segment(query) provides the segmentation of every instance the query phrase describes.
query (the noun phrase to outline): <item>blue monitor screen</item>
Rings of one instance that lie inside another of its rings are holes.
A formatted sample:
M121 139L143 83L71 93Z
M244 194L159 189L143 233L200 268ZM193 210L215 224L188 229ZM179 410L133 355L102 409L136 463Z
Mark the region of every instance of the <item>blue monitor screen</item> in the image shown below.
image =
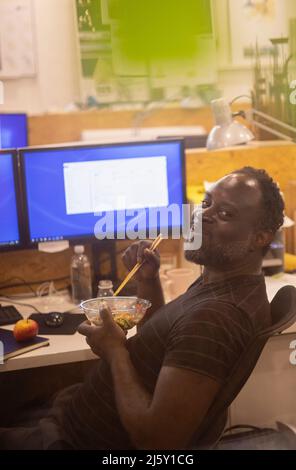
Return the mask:
M0 114L0 149L7 149L24 147L28 145L27 130L27 118L26 114Z
M88 236L102 239L104 234L113 232L116 238L125 238L126 231L134 232L161 226L158 209L173 205L180 209L184 201L184 168L183 141L150 142L91 146L32 149L21 150L21 157L26 193L26 200L30 239L32 243L77 238ZM180 226L180 219L169 214L168 227Z
M0 247L11 246L18 245L20 241L18 221L16 193L15 189L14 170L13 159L15 155L11 153L0 153L0 195L1 193L0 202L0 218L1 222L0 231Z

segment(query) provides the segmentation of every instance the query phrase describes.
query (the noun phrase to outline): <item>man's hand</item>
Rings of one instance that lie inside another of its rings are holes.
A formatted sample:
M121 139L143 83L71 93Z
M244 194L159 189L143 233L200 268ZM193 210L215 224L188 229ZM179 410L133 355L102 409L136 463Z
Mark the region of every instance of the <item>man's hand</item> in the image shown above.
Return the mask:
M130 270L134 267L137 262L145 261L141 267L136 273L135 278L138 281L137 286L137 294L139 298L151 300L152 306L146 313L141 321L138 325L140 327L160 308L164 305L164 298L159 277L160 257L159 253L156 249L154 252L150 250L152 243L149 241L140 241L131 245L124 253L122 257L126 267Z
M99 312L103 321L103 325L99 327L91 325L88 321L83 322L78 328L78 332L86 337L86 341L89 345L94 353L105 360L110 364L113 358L119 352L126 352L126 337L124 332L116 323L113 318L110 310L107 308Z
M140 281L150 280L157 279L160 265L160 256L157 250L153 252L150 248L152 244L150 241L140 241L131 245L124 253L122 257L124 263L126 267L130 270L134 267L137 262L145 261L142 267L140 268L135 276L136 279Z

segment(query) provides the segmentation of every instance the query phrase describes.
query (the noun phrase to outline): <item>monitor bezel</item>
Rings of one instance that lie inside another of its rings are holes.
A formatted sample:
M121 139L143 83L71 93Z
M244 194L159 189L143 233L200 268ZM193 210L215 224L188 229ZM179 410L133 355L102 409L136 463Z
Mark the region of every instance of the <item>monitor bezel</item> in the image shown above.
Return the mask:
M13 113L7 112L0 112L0 119L2 115L3 116L24 116L25 118L25 123L26 141L26 146L30 145L29 144L29 140L28 123L28 114L24 112L11 112ZM16 149L20 148L24 148L22 147L12 147ZM5 148L1 150L10 150Z
M50 145L47 146L29 147L18 149L20 164L20 180L22 188L23 200L23 210L25 222L25 234L26 246L29 248L34 248L43 242L41 241L32 242L30 234L30 224L28 206L25 161L25 157L24 155L26 152L35 153L42 151L56 151L64 148L68 150L75 149L117 147L123 147L153 144L157 145L169 143L177 143L180 145L180 149L182 174L182 194L183 204L187 202L186 197L186 170L185 151L184 138L171 138L160 141L155 140L107 143L76 144ZM86 235L63 237L63 240L67 240L71 246L78 243L97 243L103 241L98 239L92 234L84 234ZM114 238L115 241L119 241L123 238ZM171 233L171 227L168 230L169 236ZM55 242L48 240L48 243ZM108 238L108 240L113 240L113 239Z
M23 207L23 202L21 186L19 168L19 162L18 153L16 149L0 149L0 159L2 155L12 155L13 172L14 180L14 184L16 199L16 205L17 215L19 234L19 243L15 245L6 244L0 244L0 252L7 252L11 251L22 250L26 248L25 239L25 221L23 215L24 214Z

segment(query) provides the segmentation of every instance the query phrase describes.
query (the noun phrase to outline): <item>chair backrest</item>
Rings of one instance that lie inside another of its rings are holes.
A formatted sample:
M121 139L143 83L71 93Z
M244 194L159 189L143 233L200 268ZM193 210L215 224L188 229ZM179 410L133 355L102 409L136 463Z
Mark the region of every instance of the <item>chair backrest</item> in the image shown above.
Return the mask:
M283 287L279 290L270 304L271 308L272 325L271 328L271 335L274 334L279 333L290 327L296 320L296 287L288 285Z
M296 322L296 288L292 286L284 286L279 290L270 304L272 323L269 327L263 330L256 335L240 357L232 370L227 382L219 392L218 396L209 411L201 427L194 440L195 442L200 441L202 446L214 444L218 437L226 417L226 410L236 397L251 374L269 338L275 334L282 332ZM218 427L216 423L220 424Z

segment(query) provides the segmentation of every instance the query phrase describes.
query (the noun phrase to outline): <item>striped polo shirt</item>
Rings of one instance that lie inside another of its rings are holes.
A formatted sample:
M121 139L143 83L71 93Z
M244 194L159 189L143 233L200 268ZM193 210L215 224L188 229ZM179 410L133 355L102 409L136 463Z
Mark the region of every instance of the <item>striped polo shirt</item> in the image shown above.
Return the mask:
M128 340L127 345L133 365L146 389L152 394L154 390L161 367L166 366L188 369L212 378L223 386L236 362L255 334L271 324L270 309L263 275L244 275L224 281L205 283L201 276L183 295L158 310L142 327L137 334ZM54 420L59 429L59 435L73 447L79 449L129 449L133 448L126 430L122 426L116 406L111 374L107 363L101 359L82 384L65 391L57 400L54 409Z

